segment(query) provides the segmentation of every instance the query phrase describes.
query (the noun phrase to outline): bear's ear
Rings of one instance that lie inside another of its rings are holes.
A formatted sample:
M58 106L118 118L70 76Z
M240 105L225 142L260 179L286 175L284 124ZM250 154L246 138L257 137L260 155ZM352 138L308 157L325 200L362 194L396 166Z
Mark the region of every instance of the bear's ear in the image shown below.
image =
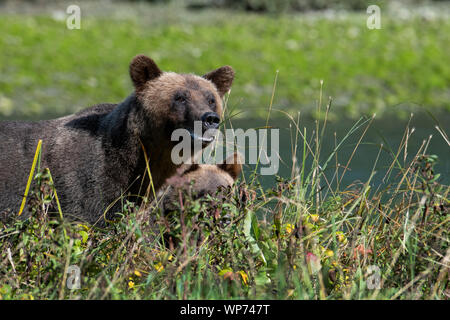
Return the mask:
M234 154L230 156L225 160L223 164L219 164L218 167L228 173L235 180L237 179L242 170L242 159L239 153L235 152Z
M207 79L214 83L221 97L230 90L234 77L234 70L229 66L223 66L204 75L203 78Z
M129 70L130 72L130 76L136 89L136 90L140 90L148 80L149 81L152 80L160 76L163 73L152 59L144 55L138 55L134 57L130 64Z

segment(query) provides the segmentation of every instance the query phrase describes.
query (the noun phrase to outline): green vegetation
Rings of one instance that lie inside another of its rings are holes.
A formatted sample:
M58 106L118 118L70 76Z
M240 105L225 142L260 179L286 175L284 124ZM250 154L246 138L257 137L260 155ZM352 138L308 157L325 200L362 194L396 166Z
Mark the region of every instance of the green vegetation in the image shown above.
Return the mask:
M131 92L131 85L128 75L128 64L136 53L144 53L154 58L163 69L179 72L203 73L224 64L232 65L238 71L229 106L246 114L265 114L275 74L279 70L278 84L274 107L290 111L314 112L319 81L323 78L325 95L334 98L332 116L346 116L357 117L362 114L406 111L407 115L412 109L450 110L448 86L450 82L450 67L448 63L450 20L438 14L432 20L421 17L402 19L387 13L382 16L382 30L367 30L365 13L323 13L271 16L228 11L187 11L176 6L151 6L142 4L124 5L115 11L91 8L83 9L81 30L66 29L65 12L61 11L62 17L50 11L41 12L31 15L20 14L2 15L0 21L0 117L48 117L69 113L100 102L119 102ZM62 4L58 9L66 10Z
M30 218L0 225L0 246L5 249L0 253L0 299L20 298L25 299L237 299L448 299L450 249L449 242L450 218L450 187L439 184L440 173L434 172L437 156L427 154L428 141L424 141L411 162L403 161L408 139L407 131L398 151L387 149L393 160L392 165L384 172L372 172L368 181L344 187L339 184L348 169L338 166L331 180L323 173L337 158L338 151L349 135L370 126L372 119L360 119L342 140L337 141L336 151L326 161L319 163L321 148L320 125L307 140L304 130L296 130L293 146L303 145L303 157L300 163L293 162L292 179L281 179L270 189L263 191L256 174L227 191L197 201L186 197L179 204L179 214L161 215L158 204L144 196L142 206L123 200L122 219L111 223L105 230L65 221L58 210L51 175L45 168L35 176L37 184L28 197L31 213ZM79 289L69 290L67 286L68 268L73 265L80 267L82 283ZM370 184L375 173L385 176L385 185L376 188ZM380 277L380 290L375 290L371 285L376 283L377 273ZM313 159L311 168L304 167L309 157Z

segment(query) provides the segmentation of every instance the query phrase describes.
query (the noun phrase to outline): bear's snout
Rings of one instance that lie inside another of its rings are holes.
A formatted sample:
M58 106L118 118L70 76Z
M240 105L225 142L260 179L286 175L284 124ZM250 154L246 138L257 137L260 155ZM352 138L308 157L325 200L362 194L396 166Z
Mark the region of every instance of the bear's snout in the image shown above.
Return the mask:
M214 129L218 129L220 121L220 118L218 114L214 112L206 112L208 113L204 113L201 118L204 131L205 130Z

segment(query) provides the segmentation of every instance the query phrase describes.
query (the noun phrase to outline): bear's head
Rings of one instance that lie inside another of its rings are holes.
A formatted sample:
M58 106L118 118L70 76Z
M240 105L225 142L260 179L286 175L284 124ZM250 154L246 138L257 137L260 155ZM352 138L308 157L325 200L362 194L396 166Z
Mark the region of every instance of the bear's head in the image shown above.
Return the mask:
M180 194L188 194L191 198L196 199L202 198L209 194L213 196L219 191L231 187L242 171L241 156L237 153L235 153L225 160L223 164L214 165L204 164L198 164L186 165L178 169L177 173L166 181L167 186L162 203L165 212L176 210L176 203L179 203L179 198Z
M202 76L198 76L191 74L182 74L161 71L154 61L145 55L137 55L130 64L130 75L134 85L136 97L144 109L144 113L154 128L158 128L169 142L173 131L177 129L184 129L188 130L192 139L201 142L205 146L214 139L210 137L203 137L194 133L194 121L201 121L202 134L208 130L218 128L222 113L222 97L230 90L234 77L234 70L229 66L223 66Z
M218 222L221 214L220 210L217 210L214 201L225 201L229 195L228 189L232 186L242 170L241 159L239 153L235 153L222 164L216 165L201 164L185 165L179 168L174 176L166 180L166 184L159 196L159 204L164 214L156 223L165 225L167 229L163 234L164 244L172 250L177 247L180 240L181 232L178 221L180 221L181 203L186 206L188 200L200 200L205 199L207 195L212 195L216 199L207 205L206 210L199 213L196 217L198 218L206 214ZM151 215L151 219L156 219L154 215ZM227 219L226 215L222 218Z

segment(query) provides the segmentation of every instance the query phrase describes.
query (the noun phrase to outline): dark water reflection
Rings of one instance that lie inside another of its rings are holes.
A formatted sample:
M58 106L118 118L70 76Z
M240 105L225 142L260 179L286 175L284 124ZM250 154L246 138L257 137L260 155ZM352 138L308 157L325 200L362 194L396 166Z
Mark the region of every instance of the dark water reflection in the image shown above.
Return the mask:
M372 185L378 185L383 182L383 178L393 161L394 157L388 150L392 150L396 154L405 132L409 119L401 119L394 117L384 117L379 119L375 118L363 138L354 155L346 172L341 181L341 186L346 186L355 181L366 182L370 176L382 143L383 148L375 168L376 173L371 181ZM436 124L432 117L425 114L415 114L408 127L415 130L409 139L407 151L407 162L411 160L417 152L424 141L432 136L426 154L434 154L440 157L434 171L441 174L439 181L445 184L450 184L450 147L435 128ZM269 126L279 129L280 145L280 164L278 176L286 178L292 177L292 150L295 144L295 127L287 117L285 118L270 119ZM327 123L322 142L320 164L323 164L335 148L335 135L338 144L356 123L356 121L347 119ZM337 162L342 166L346 165L367 125L364 125L347 139L337 151L338 158ZM265 127L266 119L250 119L232 119L234 129L240 128L244 129ZM302 132L306 127L307 139L309 142L315 129L315 120L304 117L300 119L299 127ZM433 115L447 134L449 134L450 113L443 113ZM325 173L331 182L336 171L336 159L332 158ZM260 176L259 180L262 184L264 189L272 187L276 176ZM297 166L302 165L303 141L299 135L297 145ZM307 175L310 171L312 158L310 154L305 163ZM246 177L254 170L255 165L245 165ZM38 119L49 119L59 117L55 115L43 115ZM404 149L399 156L400 165L404 166ZM394 179L399 170L393 170L390 179ZM340 167L339 176L345 170ZM37 118L20 120L38 120ZM270 138L267 145L270 146ZM335 186L336 178L333 184Z
M387 150L391 149L396 154L405 132L409 119L401 119L394 117L385 117L380 119L375 118L365 134L350 163L349 167L341 181L341 186L346 186L357 180L365 182L369 179L382 143L384 145L375 168L376 173L371 181L371 185L380 185L389 167L394 162L394 156ZM450 184L450 147L435 128L436 122L427 114L415 114L409 125L410 130L414 128L407 147L407 163L414 157L422 144L426 140L432 135L426 154L435 154L440 158L435 168L435 173L442 173L439 181L445 184ZM288 127L292 122L287 119L270 120L269 125L280 130L280 153L281 159L280 163L279 176L286 178L290 177L292 172L292 149L295 144L295 126ZM324 134L323 142L319 164L323 164L335 148L335 135L338 144L350 130L356 122L355 120L342 120L334 122L328 122ZM365 129L366 124L344 142L338 152L338 162L342 167L346 165ZM259 119L249 119L241 120L232 120L233 127L245 129L265 126L265 120ZM301 132L306 126L307 140L309 141L315 129L315 120L301 117L299 125ZM438 115L434 115L443 129L448 133L449 129L450 116L447 112ZM330 162L326 171L327 178L331 181L336 171L336 160L334 157ZM303 140L299 136L297 152L298 165L301 165L303 150ZM270 187L274 181L274 177L264 176L259 178L264 188ZM312 155L306 161L306 173L310 171ZM403 149L398 158L401 165L405 166ZM390 177L394 180L399 171L394 169ZM247 166L247 172L251 171L255 166ZM340 167L339 176L345 170Z

